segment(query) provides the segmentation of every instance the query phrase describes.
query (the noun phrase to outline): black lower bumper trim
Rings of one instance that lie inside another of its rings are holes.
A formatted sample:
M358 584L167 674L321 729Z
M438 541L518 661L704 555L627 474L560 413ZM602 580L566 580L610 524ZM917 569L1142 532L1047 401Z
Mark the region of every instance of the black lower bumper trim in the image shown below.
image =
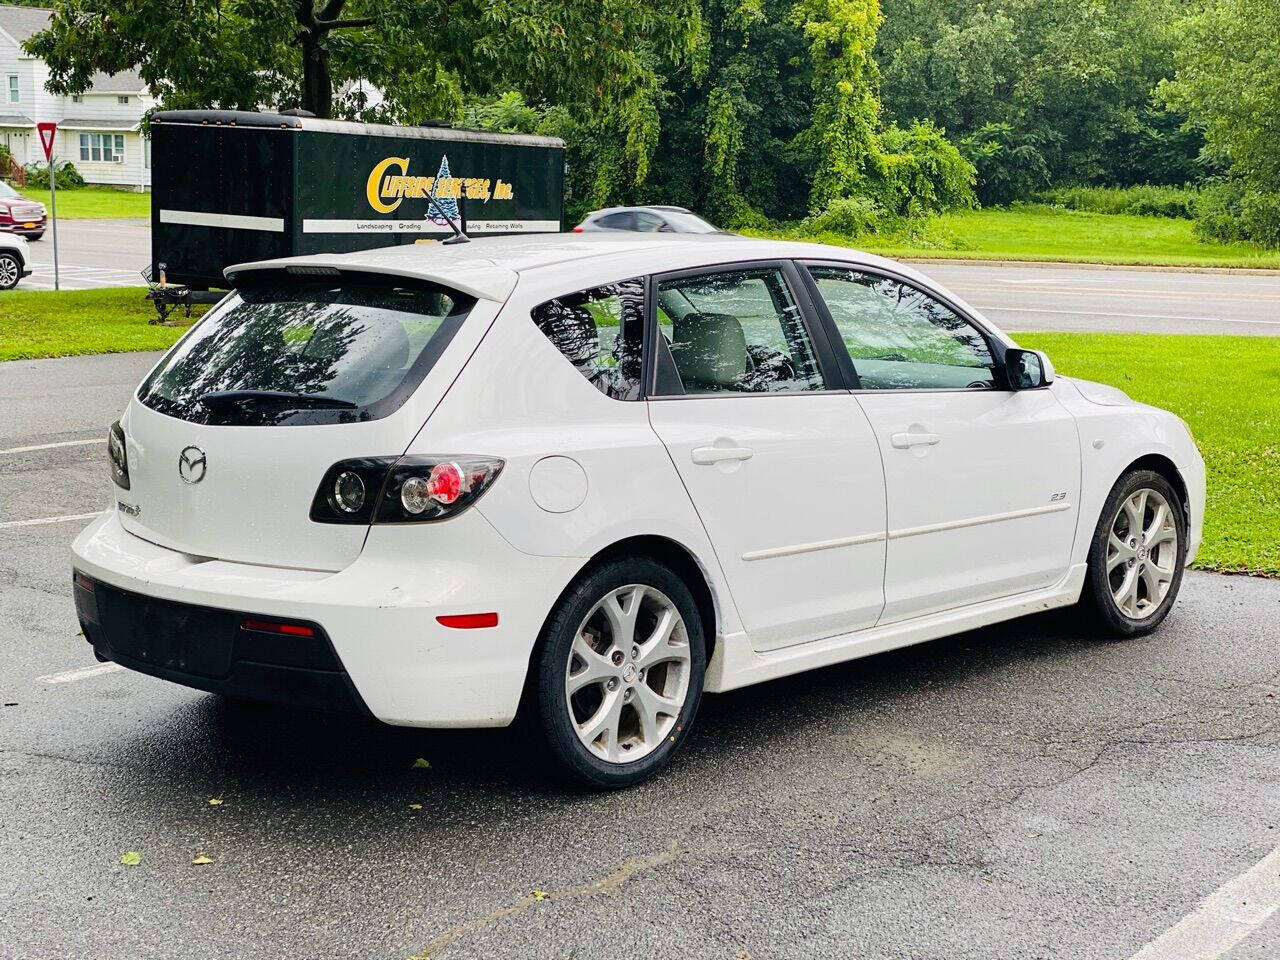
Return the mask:
M85 636L98 658L112 661L133 670L193 688L236 697L279 703L300 708L371 716L370 712L355 688L322 627L314 622L289 620L290 625L310 630L310 635L285 634L245 627L246 622L277 618L162 600L113 587L78 573L72 578L77 610Z

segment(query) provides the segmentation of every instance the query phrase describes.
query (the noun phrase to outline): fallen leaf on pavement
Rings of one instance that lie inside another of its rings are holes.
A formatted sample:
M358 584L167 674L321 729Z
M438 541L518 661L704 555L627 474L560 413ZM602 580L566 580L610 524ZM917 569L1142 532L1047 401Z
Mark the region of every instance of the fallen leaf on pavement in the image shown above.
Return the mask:
M217 797L208 799L208 804L211 806L218 806L223 804L223 799Z
M134 866L140 864L140 854L135 851L129 851L122 855L119 860L120 863L127 866Z
M421 757L416 759L412 765L413 769L431 769L431 764L426 759Z
M201 854L193 858L191 862L194 865L204 865L214 863L213 859L205 855Z
M410 810L419 810L423 809L423 805L419 803L412 803L408 805Z

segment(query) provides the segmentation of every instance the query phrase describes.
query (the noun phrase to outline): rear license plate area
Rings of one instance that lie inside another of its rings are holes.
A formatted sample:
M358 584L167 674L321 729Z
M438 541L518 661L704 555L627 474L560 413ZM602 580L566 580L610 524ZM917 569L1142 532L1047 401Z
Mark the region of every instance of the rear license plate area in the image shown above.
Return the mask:
M233 662L237 628L237 615L229 612L174 603L125 592L99 584L96 592L100 617L112 652L122 657L175 672L210 678L224 677L229 673Z

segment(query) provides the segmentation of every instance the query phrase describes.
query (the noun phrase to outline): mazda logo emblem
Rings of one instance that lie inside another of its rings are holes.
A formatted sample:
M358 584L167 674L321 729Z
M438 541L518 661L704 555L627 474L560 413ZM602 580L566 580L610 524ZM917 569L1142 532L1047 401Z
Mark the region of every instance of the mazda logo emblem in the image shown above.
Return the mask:
M207 468L207 461L205 452L197 446L188 446L181 451L178 464L179 474L182 480L189 484L197 484L204 479Z

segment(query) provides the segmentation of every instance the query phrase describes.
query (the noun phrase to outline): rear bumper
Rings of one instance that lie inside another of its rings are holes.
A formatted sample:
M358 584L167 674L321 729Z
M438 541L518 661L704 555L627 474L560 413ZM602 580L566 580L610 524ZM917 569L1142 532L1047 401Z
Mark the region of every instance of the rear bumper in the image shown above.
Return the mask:
M73 578L75 605L84 635L100 659L112 661L133 670L201 690L251 699L283 703L295 707L368 716L369 711L343 667L327 636L318 624L290 623L286 625L268 623L250 614L158 600L76 574Z
M580 560L529 556L512 548L476 510L442 524L373 527L360 557L341 572L326 572L275 568L193 557L158 546L125 531L114 513L104 514L77 537L72 548L74 569L108 589L134 597L134 605L168 601L200 631L237 630L244 618L274 618L310 627L331 646L334 662L310 676L250 649L253 636L218 640L219 650L157 645L158 651L142 657L138 641L115 640L111 623L85 631L98 653L124 666L196 688L331 710L356 709L390 724L431 727L504 726L515 717L533 648L550 606L582 564ZM492 611L500 614L497 628L454 629L440 625L436 617ZM199 671L190 669L191 650L210 656ZM145 619L130 622L135 632L150 630ZM229 643L230 659L224 671L220 659Z

